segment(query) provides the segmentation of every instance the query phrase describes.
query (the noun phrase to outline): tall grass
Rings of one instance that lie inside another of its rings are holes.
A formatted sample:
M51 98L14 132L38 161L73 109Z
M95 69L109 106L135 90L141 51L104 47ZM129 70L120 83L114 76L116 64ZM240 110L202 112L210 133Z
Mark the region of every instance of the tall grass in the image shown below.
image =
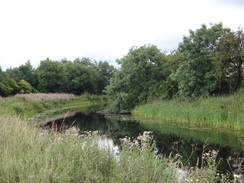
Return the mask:
M132 111L132 114L135 115L152 118L156 118L172 122L182 123L183 124L201 126L212 127L225 128L239 130L244 130L244 89L238 93L230 96L200 98L196 100L191 100L175 99L171 100L155 101L138 106Z
M138 148L131 151L131 148L124 148L120 154L116 156L110 149L100 148L94 136L88 136L79 138L71 132L67 131L64 133L56 133L49 131L44 131L35 127L25 121L6 115L1 114L0 123L1 126L0 131L0 181L1 183L10 182L26 182L24 183L44 182L94 182L166 182L170 180L176 180L175 169L175 165L172 161L171 166L166 163L166 159L159 160L151 153L149 148L142 151Z
M150 145L152 141L150 140L141 141L139 144L134 141L127 140L122 146L119 154L115 154L111 148L101 148L98 138L95 134L88 133L88 136L79 137L71 129L61 133L45 130L38 128L30 121L24 121L9 114L0 114L0 183L18 182L33 183L37 182L40 183L58 182L56 183L77 182L85 182L94 183L98 182L135 183L143 182L147 183L158 182L187 182L187 180L194 182L198 180L200 182L214 182L219 179L216 175L216 166L215 159L211 158L206 167L195 171L183 171L186 173L180 174L178 167L180 161L174 158L168 158L161 156L156 156L153 151L155 147ZM145 138L142 135L141 139Z

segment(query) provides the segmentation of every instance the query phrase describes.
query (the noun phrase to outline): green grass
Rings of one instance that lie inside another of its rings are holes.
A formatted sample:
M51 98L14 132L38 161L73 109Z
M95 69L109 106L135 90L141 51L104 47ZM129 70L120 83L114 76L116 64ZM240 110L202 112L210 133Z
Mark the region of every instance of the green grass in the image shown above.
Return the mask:
M130 141L122 146L122 150L116 156L112 150L100 147L96 135L90 135L78 138L71 130L61 133L54 132L50 130L44 130L36 126L35 122L26 120L23 116L29 116L50 108L62 107L81 103L103 101L93 96L88 100L81 97L67 100L61 99L54 99L50 100L40 99L28 99L21 97L13 97L0 99L0 183L16 182L35 183L33 182L43 183L56 182L60 183L73 182L122 182L178 182L177 168L180 164L180 160L173 158L167 158L163 156L156 156L153 152L153 148L148 141L144 146L134 145ZM202 180L206 182L213 182L217 180L215 174L217 164L213 160L202 169L196 169L196 171L188 172L182 180L187 179L191 181ZM23 117L16 117L16 113ZM188 169L186 166L180 168Z
M35 114L40 113L44 111L52 109L59 108L74 106L88 105L95 104L104 103L108 102L108 100L106 96L99 96L86 94L81 96L67 97L65 97L64 94L47 94L43 97L44 94L40 94L41 97L38 97L38 94L25 94L25 96L10 97L4 98L0 98L0 104L2 109L9 112L13 112L22 117L29 117ZM63 95L64 97L62 98Z
M87 182L91 183L102 182L111 182L122 183L133 182L137 183L142 182L153 182L157 183L166 182L178 182L177 168L180 164L180 160L175 158L167 158L163 156L156 156L153 152L153 146L150 146L150 140L145 142L140 146L136 145L129 141L123 145L119 154L115 155L112 150L100 147L96 135L91 135L79 137L71 130L60 133L54 132L50 130L45 130L37 127L33 121L24 120L15 116L10 113L6 114L0 107L0 183L18 182L33 183L37 182L40 183L58 182L56 183L77 182ZM187 179L191 181L210 182L215 182L216 178L215 174L217 164L214 159L202 169L198 169L188 172L182 180ZM186 169L188 167L180 167Z
M63 133L55 133L51 131L46 131L39 129L27 122L10 116L1 114L0 122L1 126L0 131L0 181L1 183L10 182L19 182L32 183L36 182L41 183L56 182L60 183L73 182L162 182L166 182L170 180L174 181L176 179L175 172L175 164L171 161L170 167L165 159L160 159L156 158L149 148L142 150L138 147L131 150L131 148L124 148L120 154L116 156L111 150L100 148L96 140L96 136L88 136L79 138L70 131Z
M155 101L138 106L132 111L132 115L142 116L144 117L161 119L165 121L197 126L223 128L239 130L244 130L244 90L242 90L237 93L230 96L212 97L204 98L200 98L196 100L184 100L179 98L171 100Z
M179 159L173 158L168 158L161 156L156 156L152 151L154 146L150 146L151 140L142 141L142 145L136 145L129 141L122 146L122 150L117 155L110 149L100 147L96 135L90 135L82 137L77 137L73 130L69 130L61 133L54 132L50 130L45 130L38 128L31 123L9 115L4 114L0 114L0 183L18 182L33 183L37 182L40 183L58 182L56 183L77 182L84 182L95 183L99 182L134 183L144 182L145 183L178 182L177 168L180 163ZM204 168L189 171L185 176L181 178L181 181L187 179L195 182L200 179L200 182L214 182L218 179L215 175L216 165L214 157L207 160L207 164Z

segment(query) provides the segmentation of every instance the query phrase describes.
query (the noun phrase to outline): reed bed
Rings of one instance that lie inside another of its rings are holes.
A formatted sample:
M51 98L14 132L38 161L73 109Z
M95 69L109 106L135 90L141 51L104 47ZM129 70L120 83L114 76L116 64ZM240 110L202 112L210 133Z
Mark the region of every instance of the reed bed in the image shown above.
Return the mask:
M244 130L244 89L238 93L230 96L214 97L200 98L196 100L179 99L167 100L169 101L163 100L155 101L138 106L132 111L132 115L136 115L151 118L156 118L171 122L180 123L188 125L222 128L232 129L239 130Z

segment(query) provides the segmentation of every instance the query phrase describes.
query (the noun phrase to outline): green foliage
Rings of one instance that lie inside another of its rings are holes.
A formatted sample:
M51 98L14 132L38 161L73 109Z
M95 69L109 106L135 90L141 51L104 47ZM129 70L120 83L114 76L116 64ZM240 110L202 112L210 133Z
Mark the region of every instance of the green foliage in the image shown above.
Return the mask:
M60 93L72 93L78 95L82 94L86 92L94 94L102 94L102 92L112 76L115 69L113 66L111 66L106 62L101 61L97 64L96 62L92 62L89 58L77 58L72 62L66 59L62 59L60 62L56 61L52 61L48 59L41 62L40 66L37 68L38 86L39 91L43 92Z
M156 46L148 45L149 46L135 47L131 48L126 56L120 60L116 61L121 65L121 69L116 73L114 79L113 77L109 85L106 89L106 93L114 98L113 109L111 109L115 112L128 112L138 104L145 102L150 99L160 96L159 86L164 82L167 77L167 73L164 67L165 57Z
M239 28L239 30L235 32L231 32L228 34L223 35L219 40L217 46L217 54L213 63L215 64L216 72L216 77L218 85L218 93L227 93L225 92L231 93L235 91L240 88L242 84L243 77L244 49L244 34L242 28Z
M240 130L244 130L244 111L243 107L244 103L244 96L243 89L237 93L230 96L200 98L196 100L188 99L176 98L172 100L155 101L142 105L136 107L131 114L145 117L161 119L161 120L189 125L204 127L211 127L233 129Z
M97 83L97 94L98 94L102 93L106 86L110 84L110 79L113 78L116 71L116 70L113 66L109 65L109 63L105 61L105 62L100 61L96 66L97 70L98 74L99 72L99 77Z
M25 64L15 68L10 68L6 70L6 72L7 76L17 81L18 82L22 79L29 83L30 83L31 86L35 88L37 87L37 81L36 70L31 66L30 61L27 61Z
M179 67L175 75L174 74L174 78L179 84L179 91L181 95L195 97L203 95L208 95L212 93L216 90L215 69L213 63L214 57L216 54L216 45L219 38L226 33L230 32L230 29L224 28L222 24L211 25L210 29L205 25L195 31L189 30L190 35L188 37L184 36L182 44L181 42L179 46L179 51L184 55L187 60L187 62Z
M17 95L14 97L10 97L4 98L0 100L0 104L1 108L9 112L13 111L18 115L26 117L30 117L35 114L43 112L47 110L54 109L69 107L89 105L96 104L105 104L109 102L109 100L107 96L101 95L99 96L86 93L86 94L79 96L75 96L69 97L68 94L23 94Z
M19 87L16 81L13 79L7 77L5 78L4 78L0 84L0 95L5 97L11 95L16 95L14 94L18 93L19 89Z
M18 82L19 88L19 92L22 93L30 93L32 90L32 85L31 87L30 83L26 82L26 81L22 79Z
M167 68L166 71L169 72L166 81L162 84L161 84L159 89L161 92L161 98L164 99L171 99L177 94L178 90L178 82L176 82L173 78L173 77L180 65L184 64L186 62L186 58L184 57L182 53L178 52L172 52L171 54L167 54L166 56L166 60L165 67Z
M86 63L86 65L81 61L77 61L77 59L74 63L70 62L69 62L64 65L65 71L65 77L64 77L66 93L67 92L73 93L79 95L85 92L92 93L96 93L97 85L96 86L97 83L96 82L99 76L97 75L99 75L94 66L95 65L90 65ZM85 61L88 62L88 60Z
M0 95L4 97L18 93L38 92L37 91L48 93L72 93L78 95L86 93L100 95L105 93L113 97L112 112L129 112L137 105L156 99L171 99L175 96L194 97L231 93L241 88L243 81L244 36L242 28L235 32L232 32L220 23L208 26L204 25L195 31L189 30L189 36L184 36L177 50L169 54L163 53L155 46L151 45L147 45L139 47L132 47L126 56L116 62L122 66L118 71L106 62L101 62L92 61L88 58L76 58L73 62L65 58L58 61L54 61L47 59L41 62L37 69L33 68L29 61L19 67L7 69L5 73L0 69Z
M38 86L38 90L42 92L49 92L53 93L58 92L62 92L63 86L63 81L64 70L63 65L59 62L55 62L48 59L47 60L41 61L40 65L37 69Z

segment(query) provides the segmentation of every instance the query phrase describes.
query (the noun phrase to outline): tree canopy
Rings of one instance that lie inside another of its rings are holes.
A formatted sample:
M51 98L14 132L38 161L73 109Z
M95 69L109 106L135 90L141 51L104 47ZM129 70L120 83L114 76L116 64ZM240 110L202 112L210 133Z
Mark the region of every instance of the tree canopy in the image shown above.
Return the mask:
M116 61L121 65L120 70L116 73L114 78L112 78L110 85L106 89L106 93L114 98L113 109L114 112L128 112L137 104L145 102L150 99L155 98L160 95L160 90L158 90L161 84L166 80L167 76L167 72L164 67L165 61L165 56L156 46L152 45L147 45L140 47L132 47L127 55L121 59Z
M216 91L216 80L215 73L216 75L215 67L213 63L216 53L217 55L216 49L217 43L220 37L230 32L230 29L226 28L225 29L221 23L219 24L211 25L209 29L205 24L203 26L195 31L189 30L190 35L187 37L185 36L179 46L179 50L185 57L187 61L179 67L175 75L175 79L179 85L179 91L181 95L196 97L203 95L208 95Z
M93 94L103 94L103 91L116 70L112 65L105 61L100 61L97 63L96 61L92 61L88 58L77 58L72 61L66 59L62 59L59 61L53 61L48 58L40 62L40 65L36 69L31 66L30 61L27 61L25 64L15 68L8 68L5 72L0 69L0 95L5 97L10 95L14 95L17 93L44 92L47 93L72 93L78 95L86 92Z

